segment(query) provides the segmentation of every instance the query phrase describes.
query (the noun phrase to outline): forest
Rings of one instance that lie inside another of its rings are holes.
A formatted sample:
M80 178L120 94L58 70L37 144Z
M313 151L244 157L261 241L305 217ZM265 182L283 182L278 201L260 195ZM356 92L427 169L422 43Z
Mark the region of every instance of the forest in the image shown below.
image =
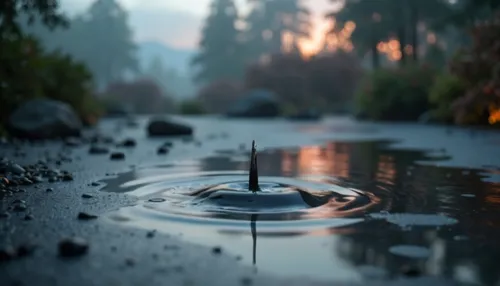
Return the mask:
M311 13L302 0L248 0L249 12L243 14L233 0L213 0L202 28L198 51L191 61L193 94L184 100L174 100L169 83L176 82L175 75L168 72L168 63L156 62L145 68L140 66L137 59L137 47L133 39L127 11L116 0L96 0L83 12L71 17L64 14L56 1L6 0L0 6L0 55L2 62L0 69L0 101L0 132L7 121L9 114L27 100L41 97L62 101L71 105L86 124L95 124L99 118L118 106L132 107L135 113L182 113L187 114L222 113L249 90L267 89L278 97L282 114L292 114L307 109L326 114L351 114L365 120L424 121L452 124L497 126L500 119L500 24L499 1L491 0L332 0L332 11L324 11L324 17L332 24L325 34L322 47L313 53L305 53L300 42L310 37L312 28Z

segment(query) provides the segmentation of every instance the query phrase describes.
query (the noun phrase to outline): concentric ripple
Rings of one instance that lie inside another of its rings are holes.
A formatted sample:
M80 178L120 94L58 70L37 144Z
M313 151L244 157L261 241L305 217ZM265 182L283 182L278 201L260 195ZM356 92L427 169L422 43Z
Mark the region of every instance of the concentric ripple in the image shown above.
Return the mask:
M134 208L122 211L122 216L118 219L123 220L140 217L152 219L180 221L187 223L195 223L209 225L242 226L246 227L251 216L258 216L259 221L275 226L284 226L291 223L295 226L330 225L333 218L354 218L362 216L368 208L377 204L380 200L372 194L335 185L332 178L320 177L289 178L285 177L260 177L259 187L260 191L253 193L249 191L247 173L238 171L203 172L174 174L143 177L125 181L119 177L107 182L106 191L125 192L138 197L140 203Z

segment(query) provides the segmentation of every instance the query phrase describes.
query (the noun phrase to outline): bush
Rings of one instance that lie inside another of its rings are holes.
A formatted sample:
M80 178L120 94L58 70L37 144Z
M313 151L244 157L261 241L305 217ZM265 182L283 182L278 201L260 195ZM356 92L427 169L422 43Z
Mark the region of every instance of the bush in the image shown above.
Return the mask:
M205 114L205 111L200 101L196 99L192 99L194 100L185 100L180 103L179 106L178 110L180 114L189 115L196 115Z
M45 53L36 40L31 37L19 37L11 39L3 39L1 45L0 60L2 64L0 68L0 76L2 83L0 90L0 125L5 125L11 112L28 100L39 97L44 97L64 102L72 106L85 123L89 124L101 114L100 103L92 96L92 79L90 74L84 66L74 61L69 57L58 53Z
M117 103L131 108L131 111L140 114L155 114L168 112L172 112L174 109L174 104L170 97L164 94L158 84L151 80L145 79L142 79L130 82L115 82L110 84L106 89L103 96L102 96L105 101L109 103Z
M429 96L429 100L432 106L432 118L440 122L452 123L454 119L452 105L457 99L465 94L466 90L466 85L462 80L455 76L449 73L444 73L436 77L435 81L431 88Z
M463 96L456 100L453 105L454 117L456 123L461 124L493 124L497 122L496 117L500 109L500 13L499 13L489 21L482 22L474 27L471 32L472 38L472 46L459 52L450 64L451 72L466 84L467 91Z
M434 72L429 66L412 66L394 69L381 69L373 71L365 77L356 95L356 105L358 116L369 119L378 120L384 120L405 121L416 120L429 108L428 97L429 89L433 82Z
M210 113L225 113L230 105L240 96L241 92L241 85L237 82L232 81L228 80L222 80L207 85L202 88L198 93L197 98L203 109Z

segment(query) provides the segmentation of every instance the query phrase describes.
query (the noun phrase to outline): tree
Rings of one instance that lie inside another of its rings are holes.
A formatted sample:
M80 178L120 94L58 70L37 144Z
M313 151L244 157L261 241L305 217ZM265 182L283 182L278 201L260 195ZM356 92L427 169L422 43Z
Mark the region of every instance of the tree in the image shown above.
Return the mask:
M74 29L79 33L74 33L70 43L81 43L83 46L72 48L77 49L78 58L87 63L94 76L99 87L103 87L113 81L120 80L126 70L138 72L138 63L135 57L136 47L132 39L132 32L128 25L128 16L126 11L114 0L98 0L93 3L85 14L77 18L73 21ZM86 42L82 42L80 37L86 38Z
M245 40L249 48L248 58L252 61L259 59L262 55L280 53L284 47L284 36L287 36L289 43L287 43L292 50L296 50L298 46L298 41L302 38L308 38L310 27L309 10L302 6L301 0L249 0L252 4L252 9L247 18L246 17L247 28L245 32Z
M210 10L210 14L206 20L205 25L202 31L202 38L199 44L200 51L192 60L192 65L197 68L195 77L195 81L205 83L225 79L236 79L241 77L244 69L243 63L242 52L243 46L240 40L240 32L236 27L238 17L237 8L232 0L215 0L211 3Z
M66 24L66 18L58 11L59 5L58 1L50 0L2 0L0 3L0 41L3 41L6 37L19 36L23 33L19 21L22 15L26 15L27 22L32 23L36 16L40 16L43 24L52 29Z

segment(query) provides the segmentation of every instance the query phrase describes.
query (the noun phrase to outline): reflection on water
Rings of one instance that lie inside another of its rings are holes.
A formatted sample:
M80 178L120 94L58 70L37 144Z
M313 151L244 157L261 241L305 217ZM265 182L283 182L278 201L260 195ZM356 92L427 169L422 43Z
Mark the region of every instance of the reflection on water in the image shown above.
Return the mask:
M355 281L366 279L365 268L379 269L388 278L404 275L403 266L425 275L439 275L461 282L493 285L499 281L496 263L500 257L500 249L497 245L500 238L500 183L492 179L499 170L467 170L434 166L431 162L447 158L443 154L412 150L391 149L386 142L337 142L319 146L308 146L298 149L271 150L259 152L259 174L268 181L297 187L307 193L305 197L299 192L285 192L287 196L272 195L257 203L260 208L255 208L255 198L233 190L206 195L211 199L198 205L186 204L185 193L233 181L241 183L249 164L227 152L196 162L140 169L109 181L105 191L128 192L139 197L142 203L110 214L110 219L124 224L167 232L182 233L185 239L212 246L219 245L228 252L242 257L242 261L256 265L259 270L288 275L310 275L316 278ZM331 196L318 204L304 202L310 193L316 199L317 192ZM233 202L233 208L226 207Z

